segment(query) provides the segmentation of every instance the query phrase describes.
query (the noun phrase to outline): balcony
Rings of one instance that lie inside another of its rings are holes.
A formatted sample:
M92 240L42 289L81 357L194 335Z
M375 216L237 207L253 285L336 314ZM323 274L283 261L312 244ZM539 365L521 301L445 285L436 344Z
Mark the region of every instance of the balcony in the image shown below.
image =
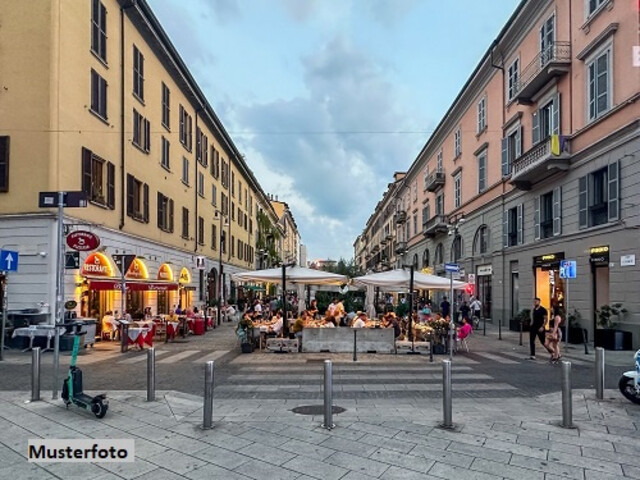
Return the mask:
M391 241L393 239L393 235L391 234L387 234L385 238L387 241Z
M552 152L552 137L541 142L533 147L515 160L512 166L511 183L517 188L521 190L530 190L534 184L545 179L558 171L567 171L569 168L571 155L568 141L561 137L558 140L557 154Z
M540 52L528 66L523 69L515 86L515 93L514 97L520 104L532 104L532 97L548 82L555 77L564 75L570 71L571 59L571 46L570 42L554 42L544 50Z
M426 237L434 237L440 234L447 233L448 231L448 224L444 215L436 215L429 219L423 226L423 232Z
M404 254L407 250L407 243L405 242L398 242L396 245L394 252L396 254Z
M430 173L425 182L426 191L427 190L430 192L434 192L445 185L445 176L444 172L440 171Z
M397 213L395 219L396 224L403 224L406 222L407 218L407 216L406 211L400 211L398 212Z

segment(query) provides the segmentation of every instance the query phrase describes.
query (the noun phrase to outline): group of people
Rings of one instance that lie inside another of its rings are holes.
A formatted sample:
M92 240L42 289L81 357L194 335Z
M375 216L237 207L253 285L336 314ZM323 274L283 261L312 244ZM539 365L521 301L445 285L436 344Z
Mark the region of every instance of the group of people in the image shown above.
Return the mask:
M563 321L563 317L561 309L557 304L552 307L552 318L548 319L549 314L545 307L542 306L540 298L535 297L529 333L530 337L530 359L535 360L535 341L537 337L540 342L550 355L550 363L557 363L561 359L560 346L562 339L562 332L561 328Z

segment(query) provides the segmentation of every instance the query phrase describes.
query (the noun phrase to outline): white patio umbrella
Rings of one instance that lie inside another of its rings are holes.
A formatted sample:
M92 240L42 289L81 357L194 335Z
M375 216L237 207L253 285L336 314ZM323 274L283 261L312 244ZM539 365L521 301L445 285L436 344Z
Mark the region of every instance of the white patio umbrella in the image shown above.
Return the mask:
M356 277L351 281L356 285L373 286L390 289L399 288L410 288L410 269L397 269L384 272L377 273ZM414 271L413 285L414 289L447 290L451 289L451 282L449 278L432 275ZM453 289L464 289L466 286L466 282L453 280Z
M320 270L311 269L297 266L285 267L285 282L290 282L298 284L329 285L339 285L348 283L348 277ZM250 281L267 283L282 283L283 279L283 271L282 267L245 272L233 274L232 279L236 281Z

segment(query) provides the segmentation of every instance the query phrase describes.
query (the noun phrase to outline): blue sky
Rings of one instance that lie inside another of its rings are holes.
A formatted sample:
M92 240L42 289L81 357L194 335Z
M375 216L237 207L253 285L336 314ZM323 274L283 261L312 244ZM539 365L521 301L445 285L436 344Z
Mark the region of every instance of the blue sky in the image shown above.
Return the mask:
M188 0L149 0L152 8L265 191L290 204L310 260L320 258L353 258L353 244L395 173L408 168L490 44L518 4L520 0L456 0L444 2L433 0Z

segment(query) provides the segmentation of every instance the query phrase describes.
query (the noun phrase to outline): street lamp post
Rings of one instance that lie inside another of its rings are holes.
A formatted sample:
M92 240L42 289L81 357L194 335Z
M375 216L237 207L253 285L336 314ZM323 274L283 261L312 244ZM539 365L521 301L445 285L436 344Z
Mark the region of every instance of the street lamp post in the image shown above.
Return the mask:
M456 249L455 245L458 240L458 231L460 226L466 222L464 217L464 213L460 213L456 214L449 217L448 232L449 236L453 235L452 250L452 260L455 264L459 260L459 256L455 250ZM452 322L454 321L456 312L457 312L456 306L457 304L454 298L453 287L451 283L451 300L452 314L451 318ZM459 247L461 249L461 242Z
M222 262L223 230L223 224L222 220L224 215L218 209L214 212L219 219L219 252L218 291L217 316L217 325L220 326L221 324L221 307L223 296L224 289L223 288L223 266Z

